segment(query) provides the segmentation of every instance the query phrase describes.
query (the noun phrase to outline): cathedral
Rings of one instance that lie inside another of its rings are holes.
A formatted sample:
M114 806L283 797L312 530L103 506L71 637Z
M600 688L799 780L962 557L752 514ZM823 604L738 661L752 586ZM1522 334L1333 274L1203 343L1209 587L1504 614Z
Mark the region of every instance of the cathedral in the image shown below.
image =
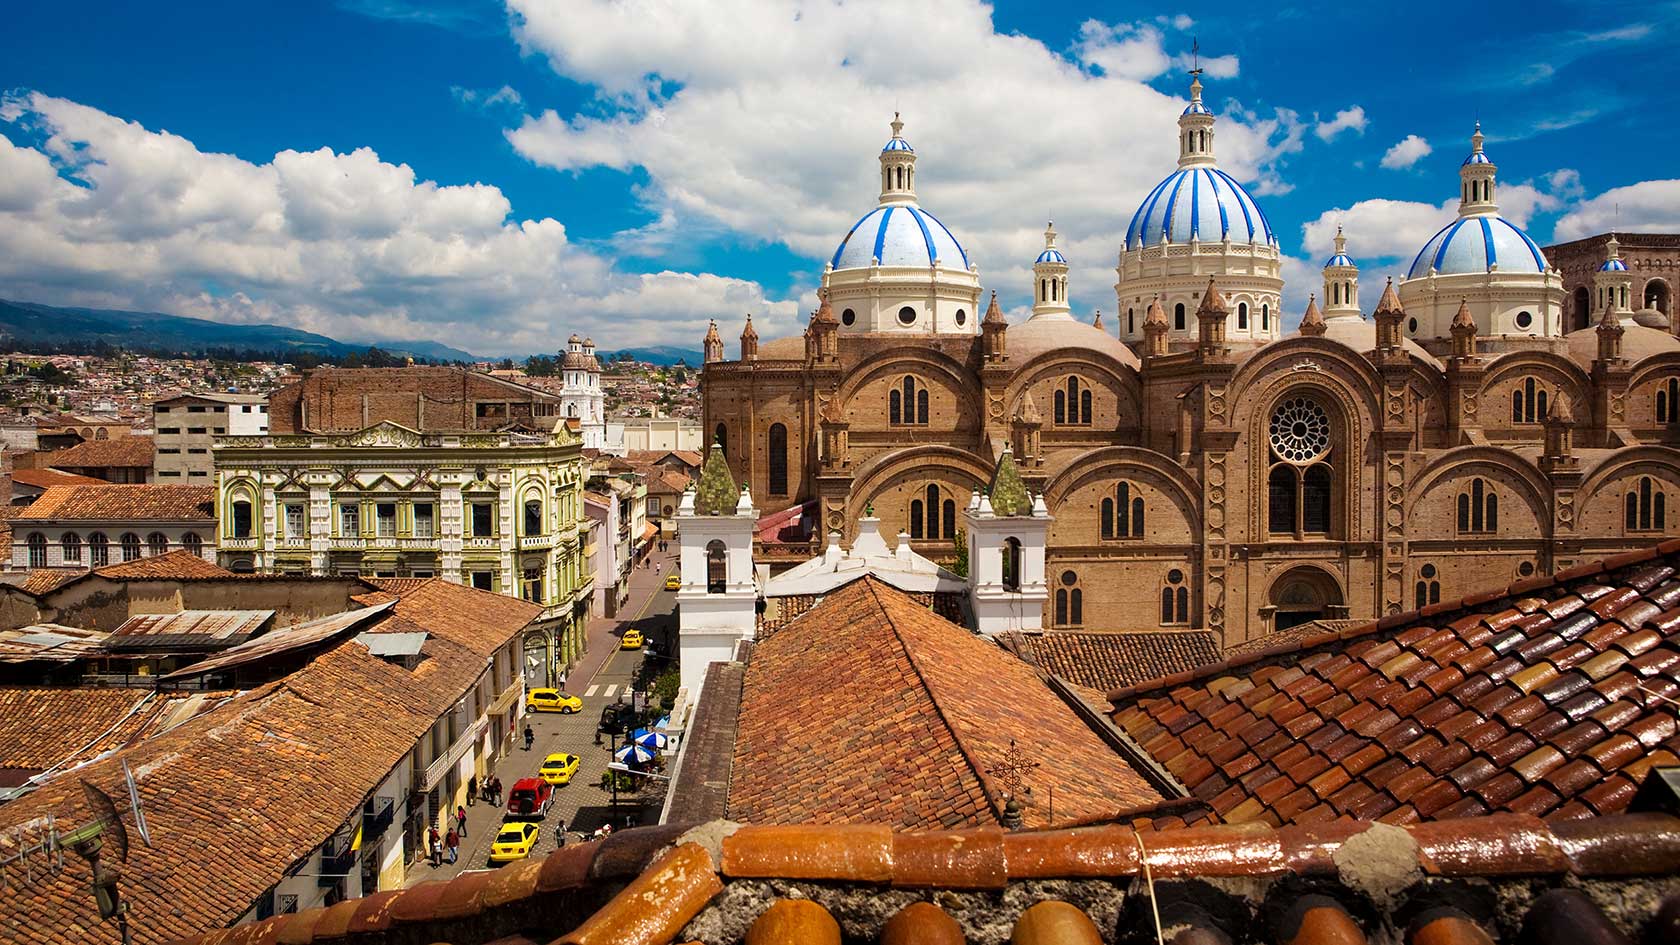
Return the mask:
M821 274L820 303L802 336L760 342L748 318L737 360L726 360L715 323L705 338L704 426L759 508L759 560L804 561L836 532L847 543L866 514L934 560L955 561L970 496L986 489L1005 452L1049 517L1043 626L1102 630L1207 627L1229 647L1313 620L1372 619L1649 544L1672 529L1666 494L1680 494L1680 346L1670 321L1668 284L1630 269L1614 236L1597 243L1597 266L1567 278L1522 229L1499 214L1497 173L1478 126L1459 174L1459 215L1421 248L1401 281L1387 283L1369 315L1358 307L1359 269L1341 232L1296 333L1283 332L1280 245L1262 207L1215 159L1215 123L1197 76L1179 122L1179 166L1143 199L1117 252L1115 329L1074 317L1067 266L1052 225L1033 267L1032 317L1010 325L959 241L916 197L917 156L896 117L880 159L879 202L846 233Z

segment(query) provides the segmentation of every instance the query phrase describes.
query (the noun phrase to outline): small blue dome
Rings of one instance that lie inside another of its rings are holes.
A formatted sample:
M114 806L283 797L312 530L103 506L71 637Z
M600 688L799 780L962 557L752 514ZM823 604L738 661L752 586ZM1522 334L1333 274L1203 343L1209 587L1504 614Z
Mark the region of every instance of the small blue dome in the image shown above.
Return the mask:
M1193 100L1180 115L1190 115L1194 114L1203 115L1211 115L1212 113L1200 100Z
M1427 242L1414 261L1408 273L1408 279L1427 276L1431 270L1444 275L1493 271L1496 266L1500 272L1537 273L1545 271L1547 263L1539 247L1518 227L1493 213L1462 217L1446 226Z
M1034 264L1043 263L1053 263L1068 264L1065 256L1058 250L1052 248L1044 250L1037 258Z
M830 260L834 269L867 268L877 258L882 266L905 266L930 267L936 259L949 268L970 268L966 253L950 231L930 213L914 205L897 204L875 208L854 224Z
M1228 237L1235 242L1278 244L1267 218L1247 191L1225 172L1214 167L1180 168L1154 188L1133 216L1127 231L1125 246L1127 250L1167 243L1188 243L1192 237L1204 241L1220 241Z
M1628 271L1628 268L1624 261L1619 258L1615 258L1606 261L1599 267L1599 271Z
M901 137L894 136L883 148L883 152L905 151L910 153L914 150L908 142Z
M1477 164L1489 164L1493 163L1483 151L1475 150L1466 158L1461 166Z
M1348 256L1344 253L1337 253L1328 259L1324 264L1324 268L1339 267L1352 267L1356 266L1355 262Z

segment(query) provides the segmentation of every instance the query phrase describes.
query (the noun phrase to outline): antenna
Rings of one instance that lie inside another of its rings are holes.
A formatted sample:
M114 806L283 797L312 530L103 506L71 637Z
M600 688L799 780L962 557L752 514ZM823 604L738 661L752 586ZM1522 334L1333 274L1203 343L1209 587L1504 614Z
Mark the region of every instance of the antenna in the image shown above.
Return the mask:
M86 781L80 781L92 817L86 824L66 830L55 815L47 814L0 832L0 887L20 888L62 872L66 848L95 860L108 841L120 861L127 862L130 845L130 835L121 811L109 794ZM152 844L137 786L128 764L125 760L122 765L125 785L134 832L148 848Z

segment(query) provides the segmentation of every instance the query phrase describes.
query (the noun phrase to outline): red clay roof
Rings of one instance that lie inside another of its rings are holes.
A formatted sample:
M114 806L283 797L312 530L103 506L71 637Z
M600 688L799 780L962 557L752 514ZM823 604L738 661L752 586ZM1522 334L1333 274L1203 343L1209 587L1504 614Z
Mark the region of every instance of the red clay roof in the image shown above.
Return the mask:
M63 472L55 469L14 469L12 476L14 483L43 489L59 485L93 485L105 482L95 478Z
M140 579L213 578L234 577L234 573L182 548L162 555L143 557L132 561L116 563L98 569L94 572L106 578L122 580Z
M1337 633L1332 632L1113 693L1113 720L1225 821L1312 822L1343 816L1399 822L1468 816L1494 811L1569 817L1622 812L1651 766L1675 763L1680 736L1672 701L1680 691L1680 539L1643 552L1625 555Z
M1051 795L1059 819L1114 817L1158 805L1164 799L1097 737L1025 664L995 645L936 615L895 589L867 576L831 594L808 613L754 647L744 681L728 804L731 819L749 822L889 823L905 829L998 823L1006 797L1000 768L1010 756L1037 767L1022 776L1033 795L1020 797L1026 824L1046 824Z
M198 521L209 523L214 521L215 486L137 484L51 486L15 517L16 522L41 521L97 521L101 522Z
M86 570L59 568L40 568L29 570L25 579L19 586L22 590L37 596L47 593L65 584L86 574Z
M40 456L37 460L55 468L119 468L152 467L154 460L154 441L151 435L131 434L117 436L102 440L94 439Z
M1075 684L1104 692L1188 670L1217 661L1221 653L1212 633L1204 630L1120 632L1048 630L1041 633L1008 635L1007 645L1048 672Z

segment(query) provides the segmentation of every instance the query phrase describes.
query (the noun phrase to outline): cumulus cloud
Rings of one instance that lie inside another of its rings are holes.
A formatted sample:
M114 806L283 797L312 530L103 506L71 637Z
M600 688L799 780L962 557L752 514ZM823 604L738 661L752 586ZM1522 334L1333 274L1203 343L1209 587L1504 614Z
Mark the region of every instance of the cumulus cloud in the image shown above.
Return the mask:
M573 112L536 111L507 133L517 151L536 163L567 172L604 168L646 175L649 183L638 192L656 218L674 214L678 230L706 225L784 246L811 260L812 279L848 228L872 205L879 186L877 157L894 111L903 112L906 138L918 149L918 196L963 242L988 287L998 287L1010 306L1025 296L1046 216L1053 216L1073 261L1075 302L1083 311L1112 302L1114 256L1131 216L1149 189L1176 166L1176 119L1184 107L1188 78L1170 75L1190 43L1175 15L1136 22L1085 22L1064 51L1031 37L997 32L988 6L973 0L799 5L771 0L721 0L706 4L660 4L657 18L635 5L595 0L561 3L509 0L517 39L566 78L598 89L598 99ZM1283 191L1279 163L1300 148L1304 122L1287 109L1233 109L1206 77L1209 102L1220 109L1217 147L1222 166L1263 194Z
M1367 118L1363 107L1357 105L1338 111L1330 121L1317 121L1314 131L1321 140L1328 142L1343 132L1350 131L1362 135L1367 125Z
M1381 166L1388 169L1402 169L1411 167L1434 150L1425 139L1415 134L1410 134L1387 150L1380 162Z
M500 189L485 184L445 185L418 179L411 167L386 161L370 149L282 151L265 164L199 150L191 141L64 99L29 93L10 96L0 107L0 118L41 143L28 148L0 135L0 281L12 295L46 301L148 308L232 322L279 322L358 342L431 338L477 353L544 351L574 328L623 345L699 338L710 316L751 311L767 325L790 331L800 306L796 301L767 299L756 283L707 274L663 272L639 276L618 271L602 256L572 243L559 220L517 220Z
M1675 232L1680 229L1680 178L1642 182L1612 189L1579 204L1559 219L1555 228L1555 238L1560 241L1571 240L1612 230L1627 232Z
M451 86L451 93L460 104L469 108L489 112L504 109L516 112L521 109L524 103L523 98L518 91L507 85L503 85L498 89L492 90L467 88L459 86Z

